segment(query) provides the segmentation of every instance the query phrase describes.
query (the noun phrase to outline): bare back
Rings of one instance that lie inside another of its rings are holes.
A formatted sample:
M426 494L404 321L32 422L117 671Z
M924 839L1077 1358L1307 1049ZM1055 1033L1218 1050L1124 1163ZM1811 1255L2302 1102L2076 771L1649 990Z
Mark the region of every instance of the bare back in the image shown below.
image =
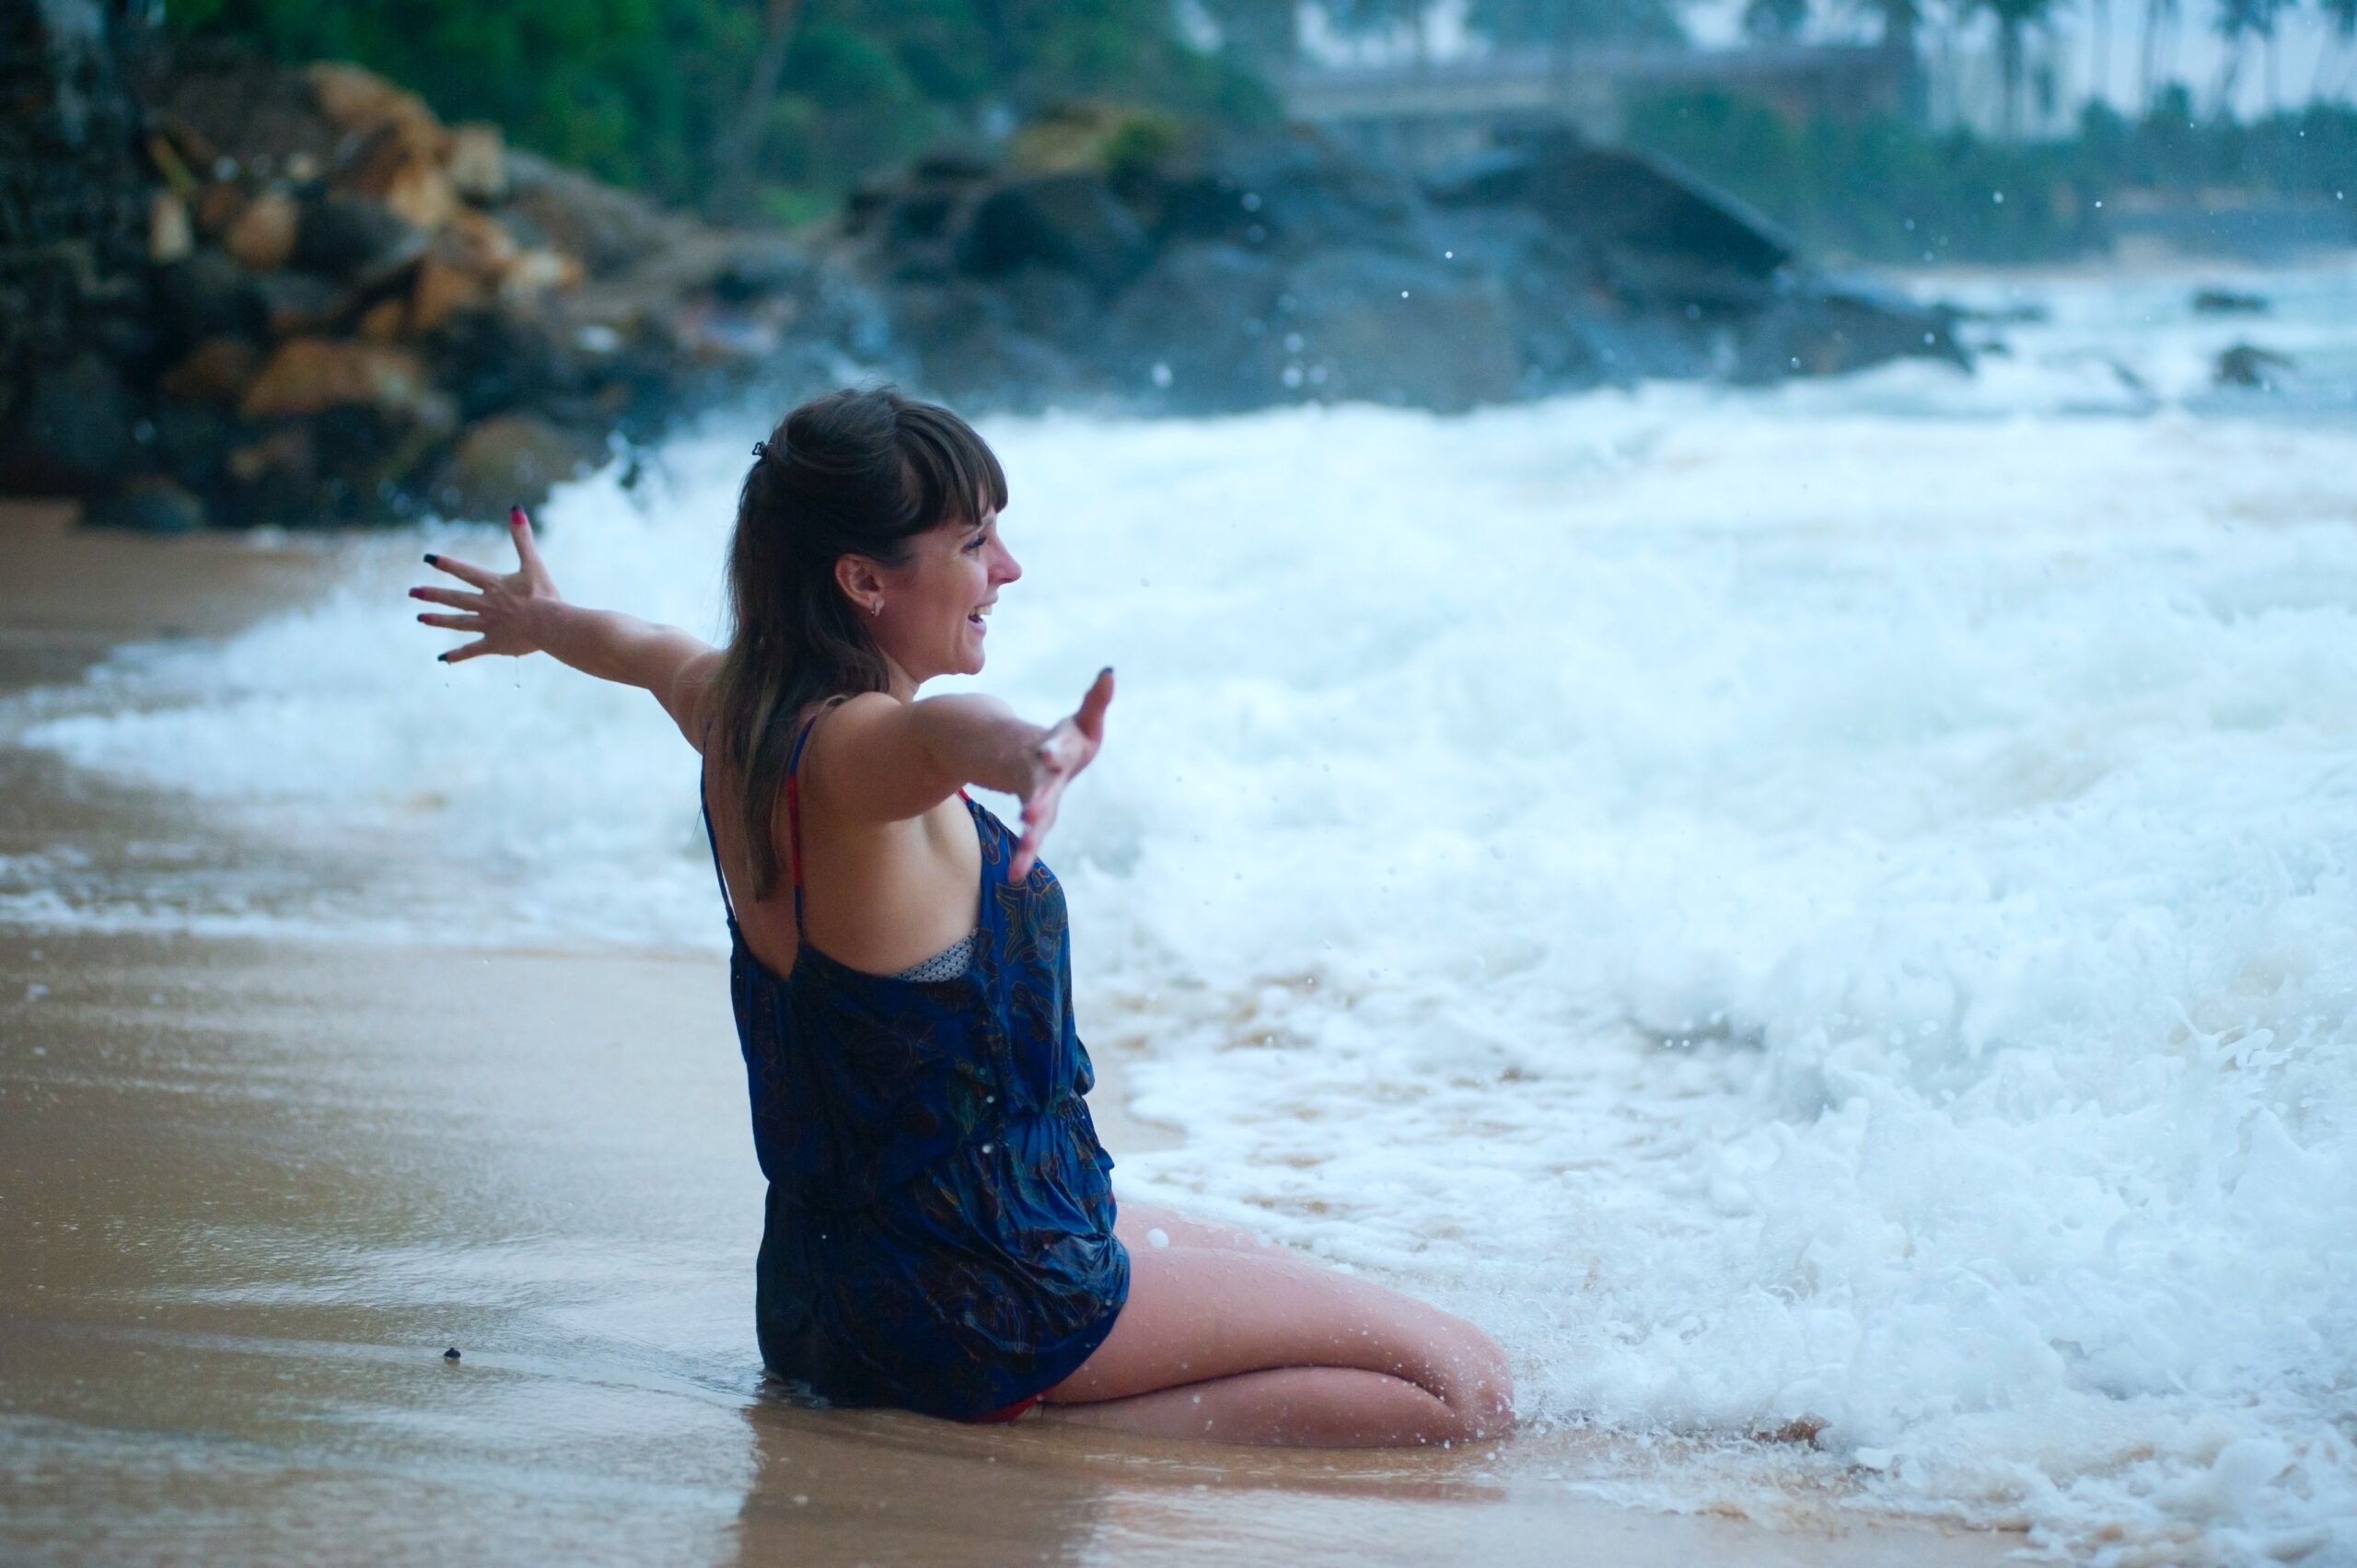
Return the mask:
M981 849L965 800L955 795L914 818L885 822L859 820L829 797L859 785L815 764L828 744L827 705L805 711L802 723L817 714L797 769L805 915L813 946L846 967L879 975L896 975L960 941L976 925ZM737 772L713 749L706 750L705 799L732 904L747 945L763 964L779 975L791 971L803 935L795 927L792 884L792 825L784 798L774 802L770 827L778 864L787 871L765 900L751 900L751 860L733 812L723 808L739 788Z

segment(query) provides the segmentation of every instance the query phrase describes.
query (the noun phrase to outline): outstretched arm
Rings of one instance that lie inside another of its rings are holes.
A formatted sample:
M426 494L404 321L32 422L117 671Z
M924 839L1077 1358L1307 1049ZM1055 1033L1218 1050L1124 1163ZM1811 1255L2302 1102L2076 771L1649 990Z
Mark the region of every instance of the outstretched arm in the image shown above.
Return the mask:
M686 632L615 612L593 610L563 601L540 557L523 510L515 507L510 513L510 532L518 560L517 571L503 575L452 557L428 554L425 563L471 587L472 592L437 587L412 587L410 597L450 608L458 613L422 613L417 619L429 626L478 633L477 640L437 656L452 664L489 654L519 656L541 651L586 674L650 691L691 743L701 749L703 727L702 701L723 656Z
M881 692L854 696L830 722L833 733L807 765L815 785L845 815L877 822L918 816L969 783L1020 796L1024 829L1006 872L1009 882L1027 877L1057 816L1063 789L1094 759L1102 745L1106 712L1114 691L1113 670L1101 670L1074 712L1045 728L1027 723L1001 700L970 692L901 703Z

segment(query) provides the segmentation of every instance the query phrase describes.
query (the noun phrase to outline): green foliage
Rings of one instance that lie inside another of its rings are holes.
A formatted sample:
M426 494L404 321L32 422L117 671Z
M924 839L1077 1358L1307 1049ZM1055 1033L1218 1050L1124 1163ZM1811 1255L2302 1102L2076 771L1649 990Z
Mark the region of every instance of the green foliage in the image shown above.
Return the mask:
M2327 199L2350 188L2357 159L2357 110L2323 104L2260 122L2196 123L2180 88L2141 122L2130 122L2107 108L2089 108L2075 140L2037 143L1987 141L1961 132L1937 134L1891 118L1791 120L1766 105L1718 93L1665 96L1640 104L1631 114L1627 138L1763 211L1814 250L1856 260L1896 262L2018 261L2068 257L2098 243L2103 230L2097 203L2132 191L2191 193L2223 186L2248 192Z
M1470 28L1507 48L1589 43L1623 45L1683 43L1686 36L1670 0L1470 0L1467 19Z
M166 25L175 37L232 39L279 61L354 60L422 94L445 119L495 121L519 145L679 203L702 203L714 186L716 152L741 115L766 25L761 0L380 0L366 5L321 4L319 0L168 0ZM759 123L755 203L764 211L800 213L838 195L867 171L946 140L970 140L991 115L1024 116L1070 97L1117 98L1188 115L1260 119L1273 111L1267 95L1233 58L1199 52L1178 37L1166 0L803 0L776 94ZM1234 0L1239 8L1275 0Z

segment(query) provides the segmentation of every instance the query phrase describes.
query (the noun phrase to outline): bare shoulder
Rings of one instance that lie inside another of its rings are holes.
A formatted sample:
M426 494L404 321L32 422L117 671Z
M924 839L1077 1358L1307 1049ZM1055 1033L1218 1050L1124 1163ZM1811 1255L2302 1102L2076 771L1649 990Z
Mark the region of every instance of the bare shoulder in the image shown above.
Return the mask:
M878 822L902 820L922 815L957 790L958 783L926 751L911 720L911 705L887 692L872 691L853 695L823 711L823 722L815 724L803 763L807 789L834 814L851 820Z
M691 747L702 752L713 716L713 702L718 676L725 658L724 649L707 648L682 660L672 672L669 680L654 693Z

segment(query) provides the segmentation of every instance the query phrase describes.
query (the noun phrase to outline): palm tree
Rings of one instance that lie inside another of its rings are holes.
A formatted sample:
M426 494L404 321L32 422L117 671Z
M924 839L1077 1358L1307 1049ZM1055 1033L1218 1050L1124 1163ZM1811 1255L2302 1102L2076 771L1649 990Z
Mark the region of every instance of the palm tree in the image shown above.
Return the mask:
M2108 61L2110 47L2110 14L2109 0L2091 0L2092 24L2090 89L2093 97L2100 101L2107 96Z
M2326 59L2328 52L2348 53L2357 42L2357 0L2320 0L2322 11L2334 30L2331 49L2319 49L2316 68L2312 75L2310 95L2312 99L2325 97L2322 82Z
M2179 0L2147 0L2145 24L2142 41L2139 99L2148 112L2154 104L2163 45L2178 27L2181 17Z
M2025 33L2031 28L2043 25L2056 0L1965 0L1968 12L1986 11L1994 17L1998 29L2000 70L2003 86L2003 133L2009 140L2018 134L2020 101L2025 63L2024 52Z
M2218 107L2220 113L2230 113L2245 55L2251 39L2259 40L2266 75L2268 107L2270 111L2280 107L2280 86L2276 43L2279 17L2290 0L2222 0L2213 26L2227 46L2217 90Z

